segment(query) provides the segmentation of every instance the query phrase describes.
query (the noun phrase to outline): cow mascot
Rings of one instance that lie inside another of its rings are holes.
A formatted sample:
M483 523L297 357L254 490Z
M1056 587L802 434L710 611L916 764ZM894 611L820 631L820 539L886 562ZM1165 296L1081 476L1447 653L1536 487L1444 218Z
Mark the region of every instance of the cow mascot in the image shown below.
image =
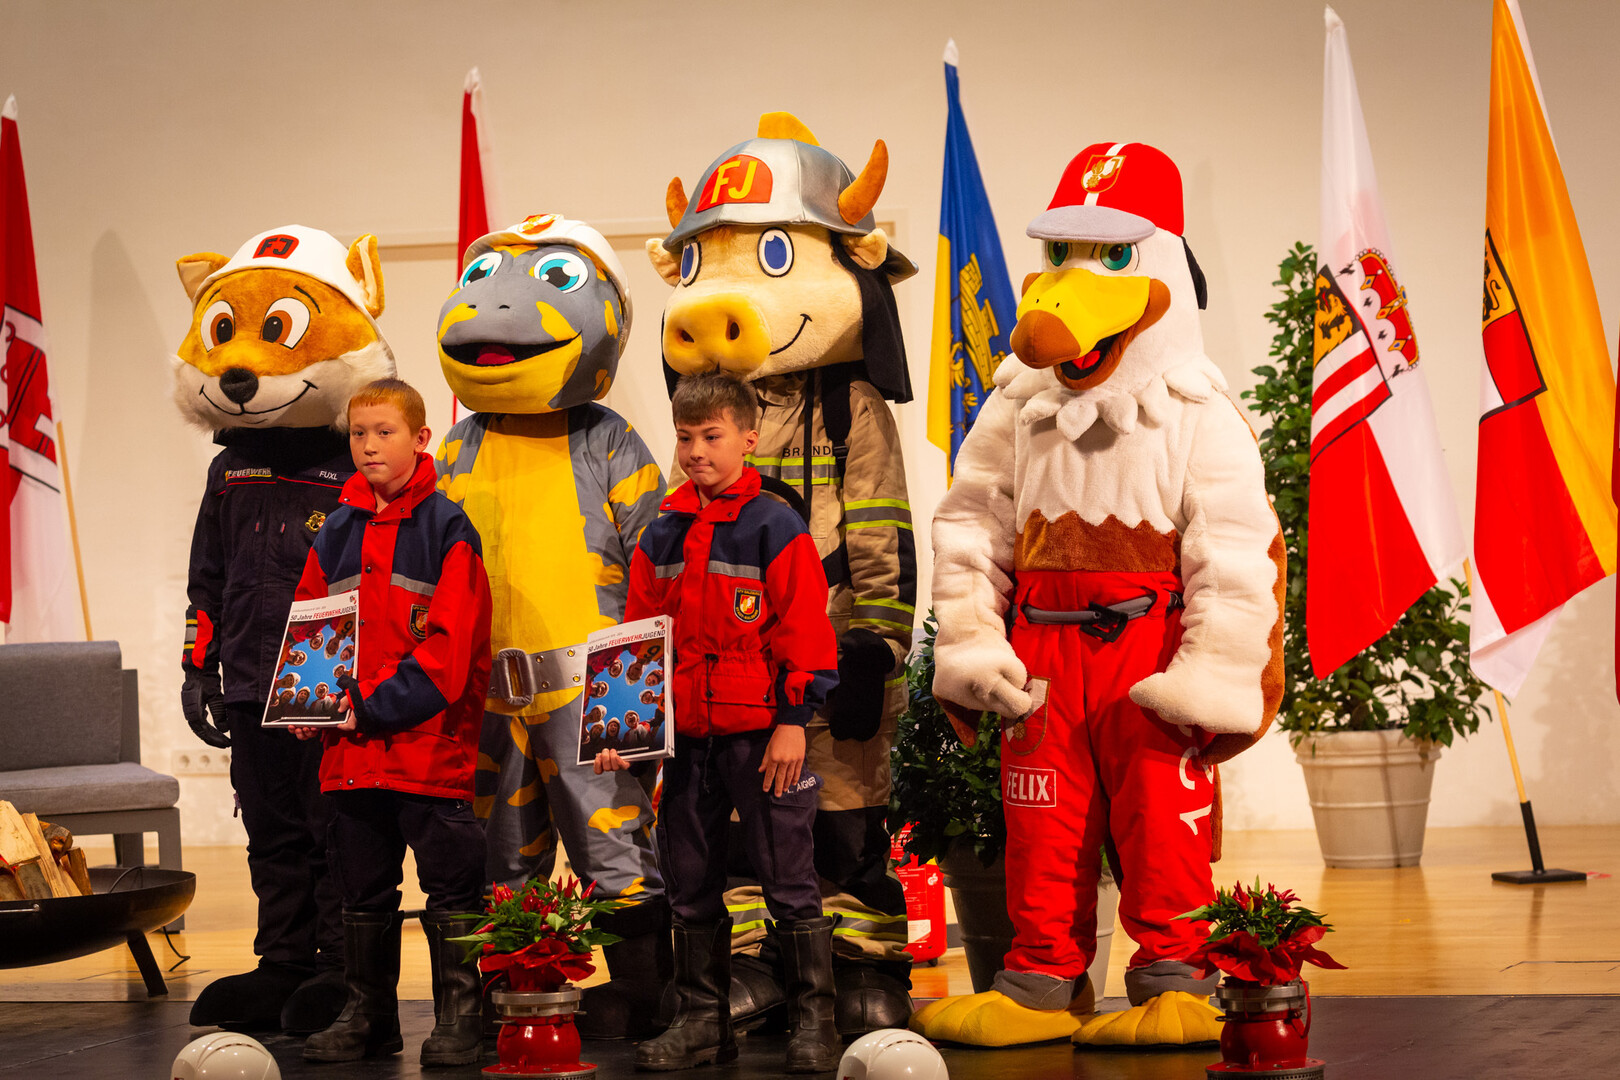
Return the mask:
M232 257L206 252L181 258L176 267L194 309L191 326L174 359L175 400L184 418L212 432L221 449L212 462L194 533L190 562L182 708L188 723L203 742L232 749L231 776L246 832L249 875L258 903L255 971L215 980L196 998L190 1023L317 1032L335 1020L345 1001L341 899L326 862L326 826L330 813L317 781L322 743L297 741L287 730L260 728L295 589L314 539L354 470L346 430L347 401L355 389L394 372L394 358L377 325L385 298L376 239L366 234L346 248L326 232L289 225L252 238Z
M598 896L629 901L623 909L597 916L596 925L622 938L604 950L612 981L587 990L580 1028L590 1038L650 1036L660 995L673 973L669 912L652 847L651 777L577 767L585 636L622 620L627 597L627 568L643 527L656 516L664 480L648 448L622 417L597 402L611 387L631 326L631 306L621 265L603 235L585 223L547 213L479 239L467 248L460 280L439 314L438 341L442 374L463 405L475 411L451 428L438 451L439 489L466 512L481 536L493 601L492 647L496 654L476 776L475 809L487 821L489 878L515 888L532 877L551 876L559 834L576 873L595 884Z
M763 115L756 138L731 147L707 168L690 203L677 176L667 187L666 207L673 232L646 245L655 270L676 290L665 308L662 349L671 388L678 375L720 369L754 384L762 409L759 444L749 461L772 485L795 492L822 559L829 587L828 610L840 638L839 685L827 706L808 726L807 767L823 779L815 828L815 864L824 886L824 928L835 927L837 1024L845 1036L903 1024L911 1009L906 909L900 884L888 868L890 843L885 822L890 786L889 756L897 718L906 703L902 663L911 646L915 599L915 550L899 437L887 401L909 402L911 389L891 286L916 271L874 223L872 212L887 175L887 150L880 140L858 178L788 113ZM783 999L760 890L751 884L727 897L735 921L732 1017L743 1026Z
M955 482L934 516L934 601L939 621L934 694L958 712L991 710L1003 716L1002 771L1013 944L990 992L934 1002L913 1017L912 1027L931 1038L990 1046L1068 1037L1084 1045L1182 1044L1219 1038L1218 1015L1205 1001L1214 984L1186 962L1208 927L1176 917L1213 899L1210 861L1218 856L1220 802L1215 766L1253 743L1267 728L1280 701L1284 549L1253 435L1203 348L1199 313L1206 299L1203 277L1184 240L1180 174L1168 157L1150 146L1135 143L1092 145L1070 162L1048 210L1030 223L1028 234L1043 241L1041 270L1026 277L1009 359L995 373L996 388L956 458ZM1138 946L1125 977L1130 1009L1094 1017L1085 972L1094 952L1099 854L1106 845L1120 887L1122 927Z

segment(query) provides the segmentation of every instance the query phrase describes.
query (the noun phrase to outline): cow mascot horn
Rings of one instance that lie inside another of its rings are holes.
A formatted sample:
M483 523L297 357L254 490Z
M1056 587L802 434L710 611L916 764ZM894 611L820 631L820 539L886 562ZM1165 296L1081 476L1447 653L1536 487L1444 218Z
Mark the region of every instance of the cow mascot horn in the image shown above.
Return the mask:
M864 931L835 937L836 1021L844 1036L904 1024L911 1010L903 892L888 866L889 752L905 696L902 662L912 644L916 582L914 541L898 432L888 402L905 403L912 395L892 284L915 274L916 265L894 248L872 214L888 173L888 149L878 140L859 176L819 144L805 124L784 112L763 115L756 136L729 149L707 166L690 201L678 177L670 182L665 200L673 232L646 245L653 266L675 290L665 309L662 344L666 378L719 369L753 385L761 404L760 439L750 462L772 486L796 493L829 579L828 612L839 635L839 683L824 712L809 723L806 767L824 778L816 821L815 866L825 885L824 918ZM779 975L760 956L759 935L743 931L734 937L732 1016L742 1023L783 999ZM738 927L766 917L758 888L727 897Z

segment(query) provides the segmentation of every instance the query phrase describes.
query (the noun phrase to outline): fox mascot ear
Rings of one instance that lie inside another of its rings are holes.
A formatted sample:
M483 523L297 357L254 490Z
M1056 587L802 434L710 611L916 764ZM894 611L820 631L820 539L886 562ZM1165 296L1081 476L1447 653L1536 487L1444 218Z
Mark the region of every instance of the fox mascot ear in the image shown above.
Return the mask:
M202 283L208 276L227 264L229 260L227 256L212 252L201 252L177 259L176 267L183 286L189 298L195 303Z
M378 251L378 241L373 234L364 234L356 239L349 250L345 265L349 272L361 287L365 300L366 311L374 318L379 317L384 308L384 287Z

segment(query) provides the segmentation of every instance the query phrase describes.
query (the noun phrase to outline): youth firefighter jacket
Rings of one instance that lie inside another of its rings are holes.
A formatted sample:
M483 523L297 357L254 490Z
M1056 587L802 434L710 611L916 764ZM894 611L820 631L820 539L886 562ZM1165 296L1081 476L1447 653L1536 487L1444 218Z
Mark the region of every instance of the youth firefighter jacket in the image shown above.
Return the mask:
M312 549L296 594L301 601L359 588L359 623L356 662L361 701L357 707L360 731L339 736L329 731L320 773L323 792L378 788L454 799L470 799L491 663L489 647L491 604L478 535L464 514L436 490L433 459L422 453L405 491L378 513L373 490L363 475L356 474L343 489L341 507L331 515Z
M667 614L673 618L674 673L670 682L678 733L698 737L766 729L777 723L805 726L838 681L836 641L824 609L823 579L815 549L795 512L777 500L760 497L760 476L747 467L739 481L704 507L690 480L664 499L659 517L645 529L632 559L626 621Z

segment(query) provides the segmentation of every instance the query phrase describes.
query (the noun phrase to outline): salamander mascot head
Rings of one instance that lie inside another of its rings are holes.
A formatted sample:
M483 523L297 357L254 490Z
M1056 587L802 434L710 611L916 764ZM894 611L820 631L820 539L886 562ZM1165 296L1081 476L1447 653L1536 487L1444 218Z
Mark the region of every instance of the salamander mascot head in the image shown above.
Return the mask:
M370 381L395 374L394 357L376 322L385 302L376 237L364 234L347 248L326 232L292 224L253 237L230 257L206 251L177 260L178 273L194 306L192 324L174 359L175 401L185 417L208 429L343 426L351 394Z
M590 225L553 214L534 215L511 228L484 236L468 247L458 285L441 310L438 335L441 367L449 386L467 407L480 412L533 414L566 410L602 398L610 389L631 326L631 307L622 267L605 238Z
M654 268L676 291L666 306L662 342L667 379L718 368L744 380L860 361L866 378L890 401L909 402L912 393L891 285L916 273L916 266L892 245L871 214L886 180L889 154L880 139L858 178L838 157L822 148L808 128L788 113L762 115L757 137L730 148L704 171L694 201L689 201L678 176L670 181L665 203L673 231L662 240L648 240L647 249Z

